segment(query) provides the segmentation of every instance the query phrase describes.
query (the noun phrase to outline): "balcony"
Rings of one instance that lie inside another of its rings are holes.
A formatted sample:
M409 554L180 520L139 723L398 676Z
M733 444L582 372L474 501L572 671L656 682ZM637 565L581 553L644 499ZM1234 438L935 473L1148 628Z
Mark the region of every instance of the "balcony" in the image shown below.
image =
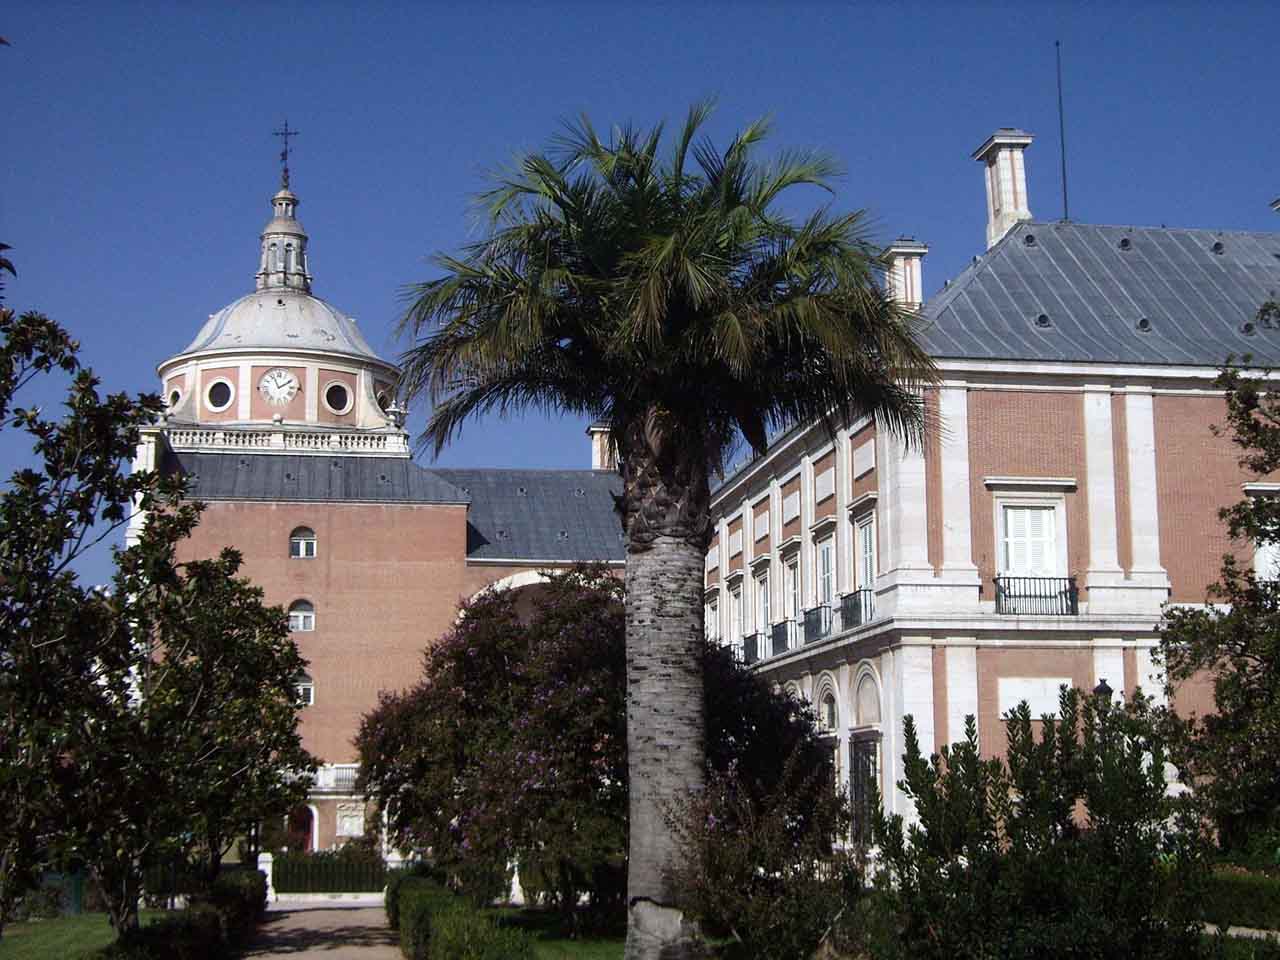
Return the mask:
M777 656L797 647L797 622L792 619L787 619L773 625L771 629L771 655Z
M313 792L320 793L328 793L349 794L353 792L358 768L356 764L326 764L318 767L313 787Z
M804 612L804 643L809 644L828 637L832 631L832 608L830 604L823 604Z
M869 623L874 619L875 611L874 592L870 589L860 589L843 595L840 602L841 622L841 630L848 630Z
M1075 577L1045 577L999 576L994 578L995 594L995 612L1000 615L1039 616L1078 616L1078 590Z
M757 633L745 636L742 640L742 662L747 665L751 665L762 659L764 645L762 636Z

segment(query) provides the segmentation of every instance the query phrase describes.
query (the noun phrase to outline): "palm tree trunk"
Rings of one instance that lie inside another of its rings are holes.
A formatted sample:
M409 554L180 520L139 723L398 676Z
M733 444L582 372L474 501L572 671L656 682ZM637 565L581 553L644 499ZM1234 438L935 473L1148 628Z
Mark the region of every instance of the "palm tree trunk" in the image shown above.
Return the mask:
M704 697L701 648L703 641L703 577L709 492L704 466L690 456L673 465L652 454L651 443L624 444L624 507L628 544L626 571L627 734L629 790L628 927L625 960L675 960L702 955L699 932L680 910L682 897L671 876L682 855L668 820L686 797L704 789Z

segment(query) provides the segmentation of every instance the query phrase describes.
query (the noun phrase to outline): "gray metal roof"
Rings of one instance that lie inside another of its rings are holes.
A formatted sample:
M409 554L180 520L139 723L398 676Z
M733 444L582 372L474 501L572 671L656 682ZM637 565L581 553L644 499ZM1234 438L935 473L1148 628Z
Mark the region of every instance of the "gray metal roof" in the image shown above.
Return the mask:
M1221 366L1228 357L1250 354L1258 364L1280 363L1280 329L1254 324L1259 305L1280 292L1280 234L1078 224L1028 221L1015 226L999 243L952 281L923 307L925 346L937 358Z
M189 496L202 500L337 501L404 503L468 503L468 496L437 473L422 467L407 458L178 452L167 451L163 467L164 471L180 470L189 477Z
M442 469L434 472L470 496L468 554L471 559L563 562L592 561L618 562L626 558L620 518L613 505L622 488L621 477L613 471L571 470Z

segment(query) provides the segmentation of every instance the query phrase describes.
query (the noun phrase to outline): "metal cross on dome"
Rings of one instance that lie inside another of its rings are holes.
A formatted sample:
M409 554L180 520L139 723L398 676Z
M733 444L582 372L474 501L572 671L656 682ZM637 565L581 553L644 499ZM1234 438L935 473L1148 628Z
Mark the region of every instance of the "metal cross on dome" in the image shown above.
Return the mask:
M282 165L282 188L289 189L289 168L288 164L290 149L289 138L298 135L299 131L291 130L286 119L280 130L273 131L273 135L282 138L284 146L280 154L280 158Z

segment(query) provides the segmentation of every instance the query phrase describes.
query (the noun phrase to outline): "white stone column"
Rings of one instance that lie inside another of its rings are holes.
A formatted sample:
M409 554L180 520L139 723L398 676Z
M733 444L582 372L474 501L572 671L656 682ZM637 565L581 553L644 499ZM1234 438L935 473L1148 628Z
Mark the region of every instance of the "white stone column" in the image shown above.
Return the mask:
M979 704L976 648L973 638L947 638L946 656L947 712L947 742L954 743L963 740L965 735L965 721L967 716L973 716L977 725L979 718Z
M267 896L268 902L275 902L278 898L274 887L273 878L273 855L269 852L262 852L258 854L257 869L266 875Z
M879 659L881 723L881 789L882 801L886 811L890 813L900 812L906 800L896 785L902 774L901 754L902 728L899 692L897 678L900 648L882 651Z

